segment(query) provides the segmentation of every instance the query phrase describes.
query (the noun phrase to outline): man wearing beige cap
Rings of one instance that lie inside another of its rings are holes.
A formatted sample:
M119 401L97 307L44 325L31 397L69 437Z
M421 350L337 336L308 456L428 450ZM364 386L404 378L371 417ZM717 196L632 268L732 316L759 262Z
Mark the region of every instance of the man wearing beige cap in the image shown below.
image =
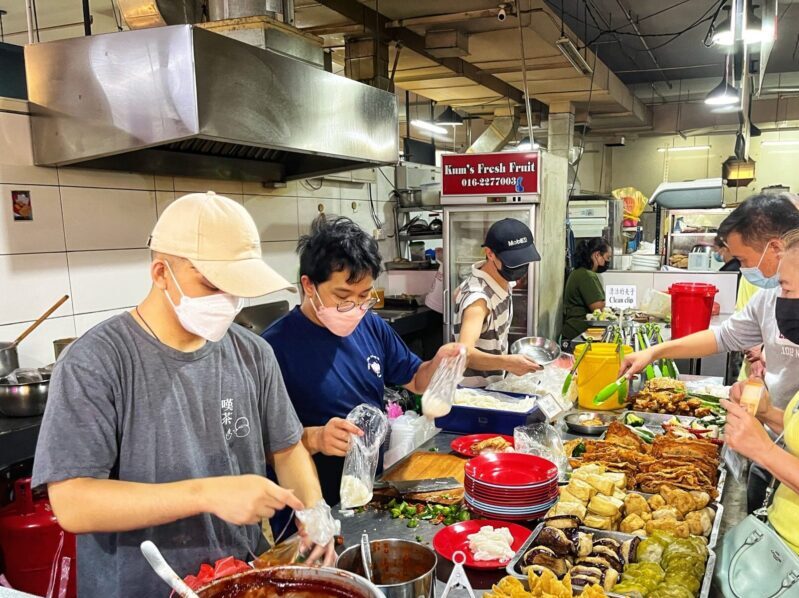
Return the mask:
M80 597L166 596L165 588L138 552L142 541L152 539L181 577L196 572L201 563L232 555L243 560L264 548L259 523L287 506L297 510L316 505L322 494L312 460L301 442L303 430L292 407L272 351L268 344L240 326L230 327L245 297L256 297L291 286L262 261L259 234L248 212L233 200L211 193L186 195L167 207L150 236L152 287L146 298L131 311L106 320L75 341L55 365L35 458L34 485L47 485L52 505L61 527L78 535L78 588ZM316 548L310 558L333 559L332 545ZM267 461L274 467L281 487L265 478Z

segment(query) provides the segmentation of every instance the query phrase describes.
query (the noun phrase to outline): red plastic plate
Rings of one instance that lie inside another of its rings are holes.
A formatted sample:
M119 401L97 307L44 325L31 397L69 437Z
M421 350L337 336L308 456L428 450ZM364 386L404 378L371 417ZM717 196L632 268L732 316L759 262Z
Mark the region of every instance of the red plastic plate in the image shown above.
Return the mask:
M514 488L544 484L550 481L558 475L557 467L551 462L543 458L532 455L519 453L499 453L478 456L467 462L465 466L465 474L479 482Z
M433 538L433 546L437 553L448 560L452 561L453 554L457 551L462 551L466 556L465 566L480 569L501 569L506 567L507 563L498 560L486 561L476 561L469 547L468 535L479 532L480 528L486 526L497 528L508 528L513 538L511 547L514 551L518 551L531 534L531 530L517 524L493 520L473 520L454 524L441 529Z
M473 434L459 437L452 441L450 446L453 451L467 457L472 458L478 456L471 448L474 443L493 438L498 437L502 438L513 446L514 444L514 440L511 436L499 434Z

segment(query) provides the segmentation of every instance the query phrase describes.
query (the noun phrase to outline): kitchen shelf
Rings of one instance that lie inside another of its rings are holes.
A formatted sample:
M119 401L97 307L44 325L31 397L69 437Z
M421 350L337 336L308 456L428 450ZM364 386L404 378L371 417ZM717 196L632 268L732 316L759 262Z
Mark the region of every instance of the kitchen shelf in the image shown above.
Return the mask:
M421 205L423 206L407 207L397 207L396 211L401 213L416 212L435 212L443 210L443 206L439 205Z
M671 236L676 237L702 237L714 235L718 234L715 230L714 232L692 233L671 233Z
M443 239L443 233L421 233L411 234L401 233L398 238L403 241L426 240L432 240Z

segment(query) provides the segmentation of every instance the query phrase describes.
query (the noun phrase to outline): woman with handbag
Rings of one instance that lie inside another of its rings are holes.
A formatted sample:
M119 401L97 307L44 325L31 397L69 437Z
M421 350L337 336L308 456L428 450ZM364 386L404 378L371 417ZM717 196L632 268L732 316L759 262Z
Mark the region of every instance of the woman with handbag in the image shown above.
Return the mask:
M757 511L727 533L720 551L716 579L725 596L743 596L784 597L799 596L799 489L799 392L795 395L784 410L772 406L766 392L753 416L739 402L739 396L720 403L728 410L725 437L727 448L733 450L769 471L779 483L773 502L767 512L767 525L757 518L764 515L771 493L767 492L764 509ZM799 342L799 230L794 230L783 236L784 247L779 269L781 292L776 301L775 315L784 349L793 351ZM764 426L780 436L776 444L769 436ZM780 439L784 440L784 449L780 445Z

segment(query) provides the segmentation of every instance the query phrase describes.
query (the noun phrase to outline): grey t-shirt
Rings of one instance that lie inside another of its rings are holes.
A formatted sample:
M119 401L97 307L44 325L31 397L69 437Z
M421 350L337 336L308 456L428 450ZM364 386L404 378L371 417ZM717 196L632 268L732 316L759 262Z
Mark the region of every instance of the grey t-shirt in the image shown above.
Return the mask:
M771 402L778 408L784 409L799 390L799 377L796 373L796 369L799 364L799 347L785 338L780 334L775 315L776 301L782 289L762 289L754 295L743 311L735 314L714 331L719 348L725 351L744 351L763 342L766 367L765 381L769 390Z
M34 462L33 482L34 486L80 477L148 483L163 483L196 478L244 474L266 475L266 454L284 449L301 441L302 428L291 404L271 347L262 339L235 324L220 342L207 344L194 353L181 353L154 340L126 313L103 322L75 341L55 365ZM153 540L179 575L195 574L201 563L232 555L245 560L249 551L256 551L262 536L259 526L234 526L207 513L156 527L129 532L84 534L78 537L78 592L81 598L146 597L168 596L169 590L152 571L138 550L142 540Z

